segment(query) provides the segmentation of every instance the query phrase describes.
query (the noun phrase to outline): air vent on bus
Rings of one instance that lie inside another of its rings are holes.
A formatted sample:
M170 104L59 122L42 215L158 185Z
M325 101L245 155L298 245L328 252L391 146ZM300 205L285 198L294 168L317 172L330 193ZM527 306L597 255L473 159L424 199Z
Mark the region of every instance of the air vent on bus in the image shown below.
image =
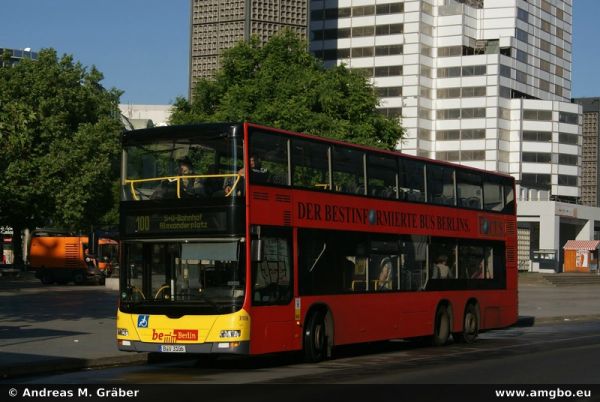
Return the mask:
M292 222L292 215L290 211L284 211L283 216L283 222L285 226L291 226Z
M281 194L276 194L275 196L275 200L279 202L285 203L289 203L291 202L291 198L289 195Z
M516 233L516 223L514 222L507 222L506 227L506 234L510 236L514 236Z
M516 268L518 257L517 247L511 245L507 245L506 250L507 258L506 263L507 261L507 265L515 266Z
M253 192L253 198L257 200L261 200L268 201L269 199L269 195L268 193L260 192Z

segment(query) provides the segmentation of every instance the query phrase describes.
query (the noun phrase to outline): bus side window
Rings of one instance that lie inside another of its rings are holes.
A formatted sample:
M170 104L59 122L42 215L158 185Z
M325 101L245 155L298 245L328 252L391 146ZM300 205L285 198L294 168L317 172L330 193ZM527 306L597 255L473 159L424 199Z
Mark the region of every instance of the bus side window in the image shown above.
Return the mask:
M268 305L287 304L291 301L292 293L291 254L291 236L280 233L269 233L269 228L263 228L263 233L265 233L261 238L264 249L261 261L252 261L253 291L253 303L256 305Z
M251 169L250 179L251 183L258 184L266 184L289 185L288 156L288 139L281 135L268 133L263 131L253 130L250 136L250 156L261 162L255 169Z
M329 169L329 157L330 155L329 146L325 144L297 139L292 139L292 184L296 187L302 187L316 190L320 189L331 190L331 177Z

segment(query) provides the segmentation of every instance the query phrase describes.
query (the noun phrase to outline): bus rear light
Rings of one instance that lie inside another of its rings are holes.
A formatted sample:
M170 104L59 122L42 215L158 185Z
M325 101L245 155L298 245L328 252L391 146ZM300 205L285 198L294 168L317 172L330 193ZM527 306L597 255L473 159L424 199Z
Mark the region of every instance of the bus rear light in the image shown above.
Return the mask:
M127 329L123 328L117 328L117 335L120 336L128 336L129 334Z
M220 338L235 338L240 337L241 333L241 331L239 330L222 330L220 333Z

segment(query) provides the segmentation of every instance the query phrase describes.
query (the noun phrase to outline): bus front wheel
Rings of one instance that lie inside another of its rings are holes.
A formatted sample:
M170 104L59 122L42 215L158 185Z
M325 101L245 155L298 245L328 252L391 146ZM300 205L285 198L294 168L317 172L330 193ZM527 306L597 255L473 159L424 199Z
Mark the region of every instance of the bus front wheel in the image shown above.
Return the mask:
M438 346L445 345L448 341L450 334L451 323L450 322L450 316L448 310L446 306L439 306L436 312L435 318L434 329L434 333L432 337L432 341L433 345Z
M325 322L325 314L321 311L316 311L311 314L305 324L304 333L304 351L305 361L313 363L324 360L326 356L328 339L327 338Z

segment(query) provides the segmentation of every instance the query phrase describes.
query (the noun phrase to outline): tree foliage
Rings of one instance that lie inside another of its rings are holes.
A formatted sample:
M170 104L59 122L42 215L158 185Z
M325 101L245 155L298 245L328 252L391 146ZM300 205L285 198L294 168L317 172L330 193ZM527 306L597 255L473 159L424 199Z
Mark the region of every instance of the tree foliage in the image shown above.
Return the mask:
M182 98L176 99L171 122L177 124L208 121L248 121L289 130L309 133L392 150L403 135L403 130L397 121L385 117L377 112L378 100L376 92L364 76L348 69L344 65L328 69L307 51L306 43L291 32L287 31L274 36L262 46L256 37L247 42L241 42L224 53L221 67L214 79L200 79L195 86L191 103Z
M0 172L0 224L11 226L16 230L50 224L74 228L85 228L91 224L108 223L115 220L114 184L118 170L116 166L120 146L119 137L122 127L118 105L120 92L115 89L105 90L100 83L104 76L94 67L86 68L67 54L59 58L53 49L40 50L38 60L24 60L11 67L0 67Z

